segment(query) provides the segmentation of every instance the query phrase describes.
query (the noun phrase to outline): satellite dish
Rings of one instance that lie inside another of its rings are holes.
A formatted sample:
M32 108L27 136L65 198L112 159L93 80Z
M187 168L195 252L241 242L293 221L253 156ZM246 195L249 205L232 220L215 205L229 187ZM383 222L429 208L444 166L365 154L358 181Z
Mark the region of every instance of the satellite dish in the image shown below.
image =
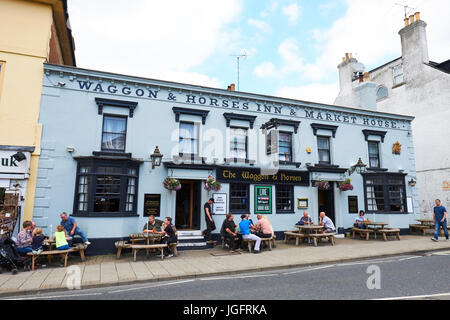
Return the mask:
M364 64L363 64L359 62L355 64L354 63L353 69L354 69L353 71L357 73L363 73L365 69L365 68Z

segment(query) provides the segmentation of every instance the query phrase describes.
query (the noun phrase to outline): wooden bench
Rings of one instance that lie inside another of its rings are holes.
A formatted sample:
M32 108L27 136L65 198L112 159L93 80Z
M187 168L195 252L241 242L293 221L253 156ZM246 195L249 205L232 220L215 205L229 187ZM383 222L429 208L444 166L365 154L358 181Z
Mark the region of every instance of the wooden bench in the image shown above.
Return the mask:
M50 264L51 262L51 257L54 255L59 255L63 254L64 256L64 267L67 267L67 262L68 254L72 252L78 252L80 255L82 261L85 262L86 260L85 255L85 251L87 247L87 245L79 243L80 244L74 244L76 245L68 250L59 250L43 251L38 255L36 255L31 252L27 253L27 255L32 257L32 269L34 272L35 263L37 259L41 256L48 256L49 262Z
M385 229L380 229L376 230L376 232L381 234L383 238L384 242L385 241L389 240L387 238L388 234L389 235L395 236L397 240L400 240L400 229L392 228L383 228Z
M362 234L368 241L370 238L370 234L375 232L371 229L362 229L354 227L353 229L352 227L352 238L355 239L356 237L356 233L359 233L361 237Z
M167 246L167 244L152 244L150 245L133 245L129 246L131 247L134 258L134 262L136 262L137 254L138 251L143 249L146 250L147 250L147 256L148 254L148 250L153 249L160 249L161 253L161 260L165 259L164 258L164 248L168 247Z
M261 238L261 244L265 243L263 242L268 242L269 246L269 250L272 251L273 246L275 238L273 235L272 237L268 238ZM253 240L247 239L248 240L243 239L244 244L246 242L248 246L248 249L251 254L252 251L252 244L257 242L255 241L257 240Z
M300 233L297 231L288 231L284 233L285 235L285 237L284 242L286 243L291 239L295 238L296 240L296 246L298 246L300 242L301 239L306 239L308 235Z
M326 233L324 234L310 234L306 236L310 238L314 241L313 242L315 247L319 246L318 245L318 242L327 237L332 246L334 246L335 242L335 233Z
M114 243L117 249L116 259L120 259L122 251L122 249L129 249L131 246L131 244L125 241L118 241Z

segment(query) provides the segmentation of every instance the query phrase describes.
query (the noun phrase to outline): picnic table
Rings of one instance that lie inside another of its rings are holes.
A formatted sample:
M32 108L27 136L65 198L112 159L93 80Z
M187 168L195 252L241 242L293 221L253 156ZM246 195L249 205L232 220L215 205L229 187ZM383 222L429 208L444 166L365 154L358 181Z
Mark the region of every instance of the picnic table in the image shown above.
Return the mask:
M325 230L324 226L316 225L295 225L295 227L299 229L300 232L303 231L308 241L313 240L314 246L317 246L317 239L321 240L323 238L327 238L329 239L331 244L334 245L334 233L331 233L323 234L324 228Z
M417 221L421 223L421 225L426 226L433 226L434 228L435 222L434 220L426 219L416 219Z

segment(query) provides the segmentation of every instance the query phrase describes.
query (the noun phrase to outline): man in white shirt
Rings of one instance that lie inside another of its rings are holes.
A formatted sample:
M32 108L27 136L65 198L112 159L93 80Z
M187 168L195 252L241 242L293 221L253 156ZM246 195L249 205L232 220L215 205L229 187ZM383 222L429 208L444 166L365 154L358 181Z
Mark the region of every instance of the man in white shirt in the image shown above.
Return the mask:
M335 233L336 231L335 225L334 224L330 218L326 216L325 212L320 212L319 225L324 226L324 234L329 233Z

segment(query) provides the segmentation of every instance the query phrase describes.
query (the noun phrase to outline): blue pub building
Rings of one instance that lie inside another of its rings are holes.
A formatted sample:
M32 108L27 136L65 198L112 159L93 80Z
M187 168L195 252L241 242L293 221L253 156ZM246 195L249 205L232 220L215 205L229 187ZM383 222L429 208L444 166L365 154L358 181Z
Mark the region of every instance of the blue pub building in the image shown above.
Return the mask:
M387 222L393 227L405 229L420 216L415 180L415 160L411 129L412 117L376 112L374 88L369 81L360 83L361 109L287 99L234 91L232 87L226 90L135 77L57 65L46 64L39 122L43 128L34 214L34 220L49 234L60 222L59 214L64 211L74 216L92 243L89 252L94 253L114 252L114 241L126 238L131 234L141 231L149 214L172 217L182 240L192 239L191 245L203 246L201 232L206 227L202 205L212 196L216 199L214 220L219 230L227 212L235 213L237 223L241 213L249 213L255 222L257 213L267 215L277 233L291 229L306 210L317 224L319 211L325 211L341 233L353 226L358 210L364 210L370 220ZM179 191L164 189L163 181L169 177L182 183ZM217 192L204 187L211 176L223 185ZM342 190L338 187L348 178L353 190ZM163 155L161 163L152 154L158 155L158 151Z

